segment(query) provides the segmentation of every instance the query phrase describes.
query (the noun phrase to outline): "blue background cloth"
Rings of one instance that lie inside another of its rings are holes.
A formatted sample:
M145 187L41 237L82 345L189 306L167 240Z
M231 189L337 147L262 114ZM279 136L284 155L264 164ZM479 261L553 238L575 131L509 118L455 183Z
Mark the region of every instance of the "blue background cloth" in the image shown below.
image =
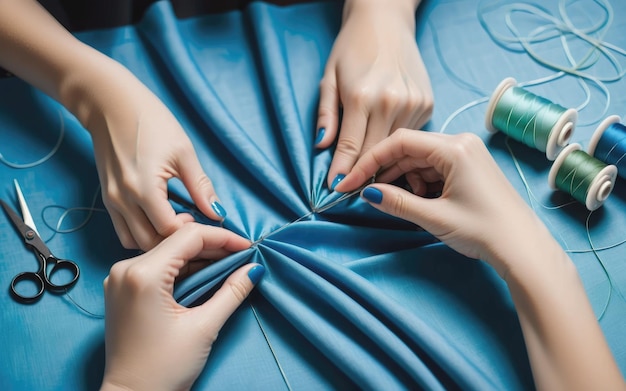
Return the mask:
M489 389L526 390L534 387L517 315L503 281L486 264L462 257L415 226L381 214L354 196L323 212L315 212L339 198L324 186L332 150L316 151L314 145L319 80L341 21L341 2L320 2L283 7L256 2L239 11L177 20L168 2L157 2L137 25L79 33L77 37L124 64L163 100L184 126L229 215L225 227L258 242L252 249L228 257L180 283L174 295L187 306L204 300L230 271L247 262L262 262L268 270L260 285L224 327L195 389L318 389ZM137 254L121 247L106 213L95 211L83 228L73 231L90 213L74 210L60 227L73 232L53 234L64 208L90 206L99 189L90 137L75 118L54 101L15 78L0 79L0 153L9 161L27 163L43 157L53 148L63 125L67 132L57 153L43 164L26 170L0 166L0 197L17 206L11 179L18 178L42 235L56 255L80 263L82 275L70 296L47 294L33 306L16 303L7 292L12 277L20 271L37 269L34 256L26 249L7 218L0 218L0 286L7 288L0 295L0 358L0 387L5 390L82 390L98 388L104 365L104 320L78 309L75 302L97 316L104 313L102 282L113 262ZM539 152L484 129L485 103L478 104L456 117L445 127L445 133L473 132L483 138L499 165L572 257L621 370L626 373L626 302L622 292L626 283L625 244L593 253L589 242L601 249L624 241L626 185L620 178L605 205L590 216L584 206L549 188L547 178L551 163ZM439 131L452 113L469 102L488 96L502 79L511 76L522 82L555 74L516 48L496 44L478 21L476 0L425 0L417 15L417 40L430 75L435 96L435 111L426 131ZM572 140L587 145L597 123L608 114L626 115L625 81L606 82L611 99L605 114L606 96L591 82L589 106L579 112L579 123ZM566 107L576 107L586 99L578 79L568 76L532 88L533 92ZM611 1L615 16L604 40L625 47L626 2ZM571 7L571 16L577 24L590 25L601 12L594 2L584 0ZM486 20L504 34L503 12L493 11ZM558 52L559 42L549 41L540 50L548 57ZM610 66L601 58L589 72L610 72ZM190 199L179 182L171 182L172 191L184 199ZM192 210L184 204L173 204L180 210ZM95 207L104 208L98 195ZM556 4L548 10L558 16ZM573 51L585 50L573 42Z

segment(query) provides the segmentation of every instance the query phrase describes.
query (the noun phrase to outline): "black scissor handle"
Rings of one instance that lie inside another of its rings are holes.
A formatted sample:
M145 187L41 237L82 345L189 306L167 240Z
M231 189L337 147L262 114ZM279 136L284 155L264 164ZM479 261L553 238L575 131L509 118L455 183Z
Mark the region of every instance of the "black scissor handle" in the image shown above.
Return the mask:
M80 274L80 270L77 264L71 261L62 259L58 259L52 256L47 258L38 272L22 272L15 276L11 282L10 289L12 296L18 301L25 304L30 304L39 300L46 288L53 293L60 293L65 291L77 282ZM72 275L72 279L64 284L55 284L51 281L52 275L62 270L68 270ZM35 285L37 292L32 295L25 295L19 292L18 286L21 282L30 281ZM52 265L51 271L47 274L47 267L48 263Z
M45 286L44 281L38 273L32 272L23 272L16 275L12 280L10 286L10 290L13 297L18 301L22 303L27 304L33 303L39 300L44 292ZM35 284L37 291L34 295L24 295L19 292L17 286L19 283L25 281L29 281Z
M44 281L46 286L53 292L57 293L62 292L71 287L78 279L80 274L80 270L78 266L75 262L69 260L61 259L51 256L46 261L47 264L53 264L53 266L49 273L45 275ZM54 284L52 281L52 275L61 270L66 270L70 272L73 276L71 280L63 284ZM45 269L43 272L46 273Z

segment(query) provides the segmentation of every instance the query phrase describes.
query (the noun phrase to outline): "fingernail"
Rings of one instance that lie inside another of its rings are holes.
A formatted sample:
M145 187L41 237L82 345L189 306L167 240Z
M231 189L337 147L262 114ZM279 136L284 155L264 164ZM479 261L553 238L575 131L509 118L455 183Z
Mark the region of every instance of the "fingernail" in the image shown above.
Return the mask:
M224 218L227 216L227 212L226 211L220 203L216 201L214 201L211 205L212 208L215 212L220 218Z
M248 276L252 283L255 285L258 283L264 274L265 270L265 267L261 265L257 265L252 268L248 271Z
M314 144L317 145L321 142L324 136L325 132L325 128L321 127L323 128L318 129L318 130Z
M338 174L334 179L331 185L330 191L334 191L335 187L345 178L345 175L343 174Z
M376 188L372 187L368 187L363 190L362 195L367 201L377 204L379 204L382 202L383 196L382 192Z

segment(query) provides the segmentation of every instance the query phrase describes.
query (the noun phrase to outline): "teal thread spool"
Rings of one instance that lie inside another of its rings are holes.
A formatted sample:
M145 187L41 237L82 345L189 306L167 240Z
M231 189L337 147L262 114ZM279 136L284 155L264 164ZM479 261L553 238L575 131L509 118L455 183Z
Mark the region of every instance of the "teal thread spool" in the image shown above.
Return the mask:
M585 205L589 211L595 210L601 206L609 196L613 189L617 174L617 167L613 165L608 165L584 152L579 144L575 143L564 148L554 162L550 171L548 180L551 188L555 190L561 190L568 193L574 198Z
M551 161L567 146L574 130L578 115L576 110L564 108L517 86L516 79L508 78L502 81L494 91L490 99L486 115L486 128L493 133L500 131L530 147L545 153L547 158Z

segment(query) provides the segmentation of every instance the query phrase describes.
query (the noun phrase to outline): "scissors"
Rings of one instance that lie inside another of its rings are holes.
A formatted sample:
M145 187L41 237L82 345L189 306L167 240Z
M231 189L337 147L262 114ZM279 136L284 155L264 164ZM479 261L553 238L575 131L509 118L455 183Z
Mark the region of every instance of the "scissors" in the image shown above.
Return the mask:
M23 237L27 246L35 253L39 262L39 268L37 272L23 272L16 275L12 280L10 286L11 293L15 299L22 303L33 303L40 299L46 289L51 292L58 293L66 291L69 288L78 280L80 273L79 268L77 264L69 260L60 259L54 256L41 238L38 232L17 180L14 180L15 187L23 218L20 217L7 203L0 199L0 203L7 214L19 232ZM51 280L52 276L61 270L65 270L70 273L71 278L64 278L67 282L60 284L53 283ZM31 295L22 293L24 289L18 290L18 284L26 281L33 283L36 288L36 293Z

